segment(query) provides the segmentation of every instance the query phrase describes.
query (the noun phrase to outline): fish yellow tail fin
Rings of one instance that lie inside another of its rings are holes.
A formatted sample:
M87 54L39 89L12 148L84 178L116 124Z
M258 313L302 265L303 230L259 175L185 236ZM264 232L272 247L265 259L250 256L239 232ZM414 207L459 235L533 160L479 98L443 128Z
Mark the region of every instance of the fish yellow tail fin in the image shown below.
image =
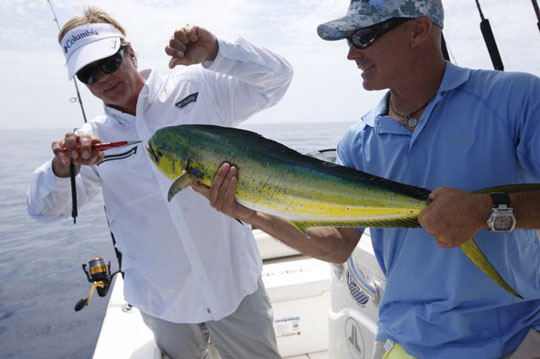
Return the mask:
M460 248L469 259L480 269L489 277L511 294L523 300L523 297L512 288L506 282L500 275L478 247L474 239L471 239L461 245Z
M511 294L519 298L523 299L523 297L508 285L481 251L472 238L470 240L462 244L460 247L467 257L488 276ZM540 184L532 183L522 184L505 185L486 188L481 190L473 191L473 193L482 194L480 193L503 192L511 193L529 191L540 190Z

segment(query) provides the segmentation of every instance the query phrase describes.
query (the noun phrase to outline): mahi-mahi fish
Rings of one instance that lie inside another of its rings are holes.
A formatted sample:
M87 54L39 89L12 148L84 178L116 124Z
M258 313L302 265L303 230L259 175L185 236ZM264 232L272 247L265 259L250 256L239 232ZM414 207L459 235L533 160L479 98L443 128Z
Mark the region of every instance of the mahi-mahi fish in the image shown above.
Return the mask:
M236 198L239 203L252 209L286 218L305 235L307 228L329 226L340 227L407 228L421 227L417 219L418 214L429 205L429 190L392 181L350 168L301 154L277 142L267 139L256 133L241 129L208 125L180 125L158 129L148 142L147 152L153 162L162 173L173 181L168 194L169 201L180 191L195 181L210 186L219 167L226 162L239 168ZM471 238L460 246L466 256L489 277L514 296L522 298L500 275ZM540 184L503 186L476 191L483 194L499 189L509 192L540 188Z

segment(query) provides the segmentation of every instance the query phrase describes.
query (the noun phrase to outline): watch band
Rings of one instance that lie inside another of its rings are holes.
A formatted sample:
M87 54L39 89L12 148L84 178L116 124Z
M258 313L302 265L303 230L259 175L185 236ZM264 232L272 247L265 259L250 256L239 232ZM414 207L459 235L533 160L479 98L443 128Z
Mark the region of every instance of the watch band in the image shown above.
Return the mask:
M510 207L510 198L508 194L503 192L491 192L493 193L489 193L492 199L493 204L492 208L497 208L501 205L506 205L506 207Z

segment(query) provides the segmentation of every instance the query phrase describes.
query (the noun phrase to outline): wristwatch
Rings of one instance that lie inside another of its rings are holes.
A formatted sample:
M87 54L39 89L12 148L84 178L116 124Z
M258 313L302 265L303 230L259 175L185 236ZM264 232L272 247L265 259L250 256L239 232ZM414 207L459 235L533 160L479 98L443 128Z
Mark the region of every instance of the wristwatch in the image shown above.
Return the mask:
M509 232L513 230L516 224L517 220L512 208L510 204L510 199L507 193L499 192L490 193L493 202L492 211L487 221L487 224L490 231L495 232Z

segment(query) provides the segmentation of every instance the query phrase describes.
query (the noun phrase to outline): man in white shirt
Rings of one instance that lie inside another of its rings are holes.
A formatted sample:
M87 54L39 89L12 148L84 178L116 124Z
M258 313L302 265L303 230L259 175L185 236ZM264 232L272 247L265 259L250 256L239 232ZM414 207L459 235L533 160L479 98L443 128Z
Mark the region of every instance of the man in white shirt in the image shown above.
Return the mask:
M240 38L233 43L218 39L203 27L187 26L175 31L164 51L172 57L168 66L203 64L174 70L167 77L161 77L153 70L138 71L135 53L126 38L124 29L106 13L96 8L87 8L84 15L68 21L58 36L65 54L69 77L77 76L95 96L103 101L105 114L85 124L79 131L67 133L64 138L52 142L53 159L35 170L28 193L28 212L35 219L43 222L67 217L71 209L69 171L70 160L75 164L78 202L81 207L102 191L110 227L122 256L122 268L125 274L125 299L141 311L144 321L153 331L160 350L171 358L209 358L208 339L210 333L222 358L279 358L272 322L271 308L261 278L262 264L250 227L212 209L205 199L190 190L183 191L168 204L167 193L170 182L151 162L144 150L143 145L157 129L167 126L190 123L233 126L258 111L276 104L285 93L292 78L292 68L283 58L265 49L259 48ZM106 154L94 148L94 143L138 139L144 142L138 145L108 150Z

